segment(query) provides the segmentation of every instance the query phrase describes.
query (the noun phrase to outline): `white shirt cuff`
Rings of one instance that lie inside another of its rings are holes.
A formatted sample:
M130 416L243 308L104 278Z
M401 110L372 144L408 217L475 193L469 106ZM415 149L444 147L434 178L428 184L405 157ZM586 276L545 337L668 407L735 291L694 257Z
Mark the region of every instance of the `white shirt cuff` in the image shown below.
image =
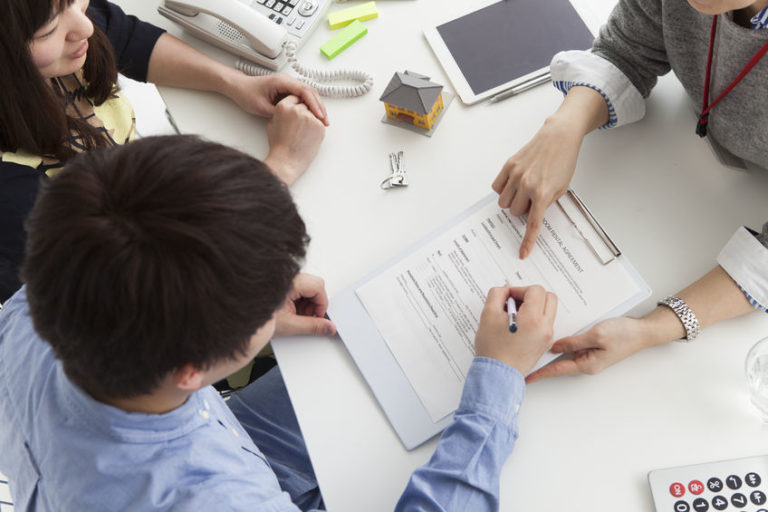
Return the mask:
M768 268L768 249L760 243L755 236L742 226L734 234L718 255L717 262L743 290L750 297L759 304L764 305L768 304L768 273L764 270Z
M572 86L579 85L590 87L601 93L606 100L609 111L609 122L601 128L611 128L634 122L643 118L645 114L645 101L640 93L627 77L614 64L588 51L564 51L555 55L550 64L550 69L554 85L565 94Z

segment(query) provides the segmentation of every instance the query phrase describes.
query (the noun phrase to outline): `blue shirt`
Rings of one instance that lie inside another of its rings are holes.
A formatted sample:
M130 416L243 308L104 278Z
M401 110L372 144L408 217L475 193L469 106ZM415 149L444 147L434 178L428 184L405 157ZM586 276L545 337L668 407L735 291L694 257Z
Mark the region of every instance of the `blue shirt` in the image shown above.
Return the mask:
M213 388L206 388L193 394L184 405L168 413L157 415L127 412L94 400L68 379L48 344L39 338L31 325L24 287L0 310L0 424L0 471L8 476L16 510L45 511L77 510L84 511L226 510L297 511L288 494L283 492L269 463ZM498 506L500 471L517 438L516 422L525 384L521 375L512 368L493 359L477 358L470 368L455 422L446 430L430 462L413 473L397 510L495 510Z

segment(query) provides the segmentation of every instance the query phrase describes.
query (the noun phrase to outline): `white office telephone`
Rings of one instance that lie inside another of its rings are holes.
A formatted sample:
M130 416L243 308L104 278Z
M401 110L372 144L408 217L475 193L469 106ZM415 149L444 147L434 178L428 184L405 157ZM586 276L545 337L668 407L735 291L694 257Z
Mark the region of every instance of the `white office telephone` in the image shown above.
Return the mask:
M177 23L196 36L233 53L248 61L238 60L236 67L251 75L268 74L290 64L297 74L299 79L317 88L321 95L349 97L365 94L372 86L372 78L366 73L352 70L318 71L306 69L296 61L295 54L308 35L317 27L332 0L166 0L158 9L159 13ZM323 82L334 82L345 80L358 84L354 86L329 85Z

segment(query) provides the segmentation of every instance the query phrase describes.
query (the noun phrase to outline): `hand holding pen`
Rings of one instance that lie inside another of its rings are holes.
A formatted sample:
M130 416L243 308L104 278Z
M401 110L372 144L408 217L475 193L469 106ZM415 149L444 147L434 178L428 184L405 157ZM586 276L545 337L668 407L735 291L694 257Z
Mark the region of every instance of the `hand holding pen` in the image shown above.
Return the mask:
M518 288L505 286L491 289L488 294L475 340L476 356L487 357L501 361L515 368L523 375L528 375L545 351L549 349L553 341L553 324L557 308L557 297L540 286L533 286ZM516 330L512 331L512 313L516 309L514 323ZM512 306L508 305L511 300Z

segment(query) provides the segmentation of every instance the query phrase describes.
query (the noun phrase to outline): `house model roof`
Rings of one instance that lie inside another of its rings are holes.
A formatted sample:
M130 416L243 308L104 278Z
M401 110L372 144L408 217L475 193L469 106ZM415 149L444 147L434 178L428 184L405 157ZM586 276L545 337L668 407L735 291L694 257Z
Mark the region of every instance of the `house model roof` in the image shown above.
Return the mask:
M403 72L396 72L389 83L379 100L392 105L423 115L431 111L432 107L437 100L444 86L429 81L429 77L408 71Z

